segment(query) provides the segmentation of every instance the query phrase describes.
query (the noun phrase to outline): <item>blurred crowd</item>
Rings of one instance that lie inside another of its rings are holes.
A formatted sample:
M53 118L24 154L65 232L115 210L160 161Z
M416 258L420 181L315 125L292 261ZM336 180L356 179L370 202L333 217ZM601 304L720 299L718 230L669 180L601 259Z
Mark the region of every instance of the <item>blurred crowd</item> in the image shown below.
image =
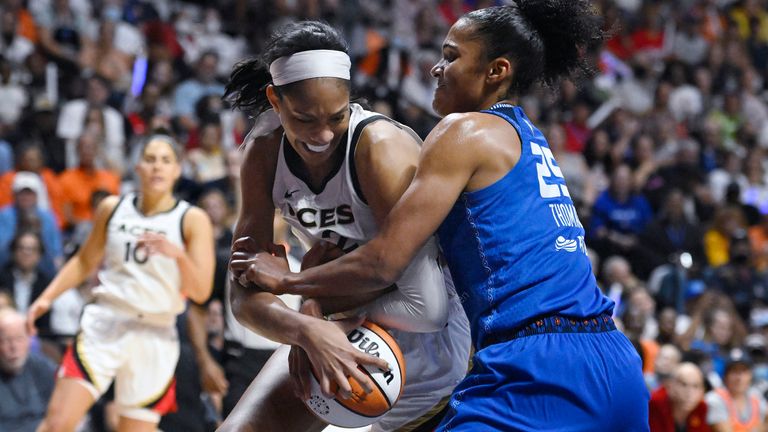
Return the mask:
M616 302L615 316L642 356L651 393L651 430L711 430L733 420L765 428L768 374L768 0L598 0L593 3L602 13L608 41L585 51L591 70L553 88L537 88L518 100L530 118L545 133L584 224L596 275L603 290ZM274 27L300 19L321 19L342 30L350 44L355 94L370 107L399 120L425 137L438 120L430 104L435 85L429 70L440 57L442 40L449 27L465 12L504 1L418 0L171 0L2 0L0 14L0 305L23 313L88 234L94 208L103 197L133 190L138 143L159 129L176 137L185 147L183 176L177 195L201 206L214 222L218 253L215 293L206 309L211 352L216 360L226 357L225 284L232 222L239 205L239 145L254 121L249 113L233 112L221 97L231 68L237 61L259 52ZM93 281L60 297L34 337L0 316L0 431L13 415L33 419L43 414L49 384L22 386L36 396L24 413L3 408L15 394L12 380L26 364L57 363L66 344L76 333L80 310L88 300ZM221 395L208 394L205 379L190 390L194 402L205 405L205 420L186 426L165 422L164 430L205 430L222 417ZM94 415L82 430L109 430L109 407ZM197 375L193 367L182 373Z

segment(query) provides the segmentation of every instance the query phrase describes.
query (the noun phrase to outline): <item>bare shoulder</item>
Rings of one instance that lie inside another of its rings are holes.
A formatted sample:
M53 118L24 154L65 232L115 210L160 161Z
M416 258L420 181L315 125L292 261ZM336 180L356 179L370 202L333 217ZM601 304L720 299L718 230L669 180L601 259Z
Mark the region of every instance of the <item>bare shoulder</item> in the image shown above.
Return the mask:
M477 112L471 112L467 113L458 113L450 114L442 119L429 135L443 138L454 138L459 141L464 142L471 140L484 139L498 127L507 123L504 120L496 116L485 113Z
M204 234L211 231L212 225L209 216L200 208L196 206L191 206L184 215L182 224L185 237L189 238L198 233Z
M210 225L210 221L209 217L205 211L200 208L196 206L192 205L187 211L185 215L185 224L199 224Z
M384 120L380 120L372 123L363 129L358 144L360 146L368 146L379 143L384 142L390 147L394 146L406 149L417 149L421 144L421 140L404 127L397 124L392 121Z
M363 129L355 151L355 160L356 164L377 163L385 164L403 158L411 159L415 162L417 160L422 141L408 130L390 121L381 120L372 123Z
M270 132L254 138L245 143L242 150L244 153L244 158L243 160L245 164L257 164L261 161L267 161L276 159L283 133L282 126Z
M119 203L122 197L115 195L110 195L101 200L95 211L95 220L103 219L106 220L113 212Z

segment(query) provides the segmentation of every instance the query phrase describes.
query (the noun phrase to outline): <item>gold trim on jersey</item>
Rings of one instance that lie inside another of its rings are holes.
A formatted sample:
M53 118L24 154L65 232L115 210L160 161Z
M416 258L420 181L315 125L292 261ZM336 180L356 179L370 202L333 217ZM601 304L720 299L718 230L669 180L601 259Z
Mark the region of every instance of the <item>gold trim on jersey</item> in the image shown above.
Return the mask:
M91 368L85 355L85 351L82 351L83 343L82 339L84 336L82 332L77 334L74 347L77 353L75 360L80 364L92 385L100 391L104 391L99 384L102 384L97 382L96 377Z

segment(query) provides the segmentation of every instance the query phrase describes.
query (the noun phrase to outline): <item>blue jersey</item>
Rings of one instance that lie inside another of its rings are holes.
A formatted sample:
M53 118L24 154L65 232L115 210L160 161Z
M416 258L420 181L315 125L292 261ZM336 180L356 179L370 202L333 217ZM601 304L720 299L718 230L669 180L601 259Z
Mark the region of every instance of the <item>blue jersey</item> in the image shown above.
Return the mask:
M591 317L612 311L614 303L602 294L593 275L585 244L585 233L567 189L566 183L542 133L535 128L520 108L506 104L499 104L484 112L506 119L517 131L522 144L520 160L504 177L486 188L462 194L438 230L441 245L472 328L473 341L479 349L487 337L510 331L544 316L557 315L574 318Z

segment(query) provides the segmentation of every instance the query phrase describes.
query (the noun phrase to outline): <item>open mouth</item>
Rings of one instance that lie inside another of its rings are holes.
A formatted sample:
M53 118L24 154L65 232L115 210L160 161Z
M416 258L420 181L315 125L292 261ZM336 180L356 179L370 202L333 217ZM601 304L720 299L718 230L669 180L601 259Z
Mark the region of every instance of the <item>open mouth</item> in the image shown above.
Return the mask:
M321 153L329 149L331 145L331 143L330 142L324 145L320 145L320 146L310 144L305 142L304 144L309 151L316 153Z

